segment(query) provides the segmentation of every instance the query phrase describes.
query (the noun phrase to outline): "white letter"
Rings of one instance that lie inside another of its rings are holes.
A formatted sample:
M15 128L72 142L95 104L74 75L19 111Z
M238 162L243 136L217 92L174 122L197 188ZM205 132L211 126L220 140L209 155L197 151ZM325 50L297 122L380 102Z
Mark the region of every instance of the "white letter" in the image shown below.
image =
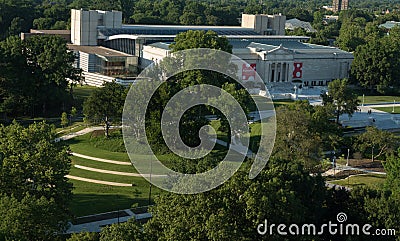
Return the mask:
M291 224L289 227L289 233L292 235L299 235L299 227L295 224ZM292 227L295 227L296 228L296 232L294 232L292 231Z
M327 224L323 224L321 227L321 229L319 233L318 231L318 235L322 235L324 232L324 227L325 227L329 226Z
M271 224L270 229L270 235L274 234L273 233L273 229L272 229L275 225L276 224Z
M332 224L331 220L330 222L329 220L329 231L331 235L335 235L337 233L337 229L336 228L333 232L332 227L337 227L337 224Z
M257 230L260 235L265 235L267 232L267 219L265 219L265 225L261 223L261 224L258 225ZM261 229L264 225L264 229L262 232Z
M308 231L307 235L314 235L315 237L316 229L316 228L314 224L303 224L302 229L302 235L306 235L305 233L305 229L306 227Z
M287 232L283 232L286 227L286 225L285 224L281 224L277 226L279 227L277 228L279 236L280 235L287 235Z
M368 231L372 226L369 224L365 224L362 229L363 233L366 235L370 235L370 232Z

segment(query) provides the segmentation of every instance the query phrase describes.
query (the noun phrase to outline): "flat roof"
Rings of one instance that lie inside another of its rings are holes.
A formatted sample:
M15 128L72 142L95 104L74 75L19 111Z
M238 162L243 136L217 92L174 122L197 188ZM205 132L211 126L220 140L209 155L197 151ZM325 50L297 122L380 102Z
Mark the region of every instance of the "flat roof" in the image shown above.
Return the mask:
M274 40L279 41L307 41L311 38L310 37L304 36L291 36L271 35L221 35L219 36L224 36L230 40L246 41L250 41L254 40L261 41L261 40L270 41ZM120 39L158 39L162 42L167 40L173 41L176 36L177 35L145 35L125 34L116 34L118 35L114 35L103 38L107 40Z
M119 35L123 34L138 35L174 35L191 30L201 30L208 31L210 30L215 32L219 35L260 35L252 29L248 28L237 27L221 26L193 26L171 25L125 25L121 28L98 28L100 35L107 36Z
M62 35L66 35L71 34L71 30L42 30L34 29L30 29L30 33L36 33L47 34Z
M281 46L295 53L300 54L333 54L337 55L341 54L346 55L353 55L350 53L339 49L339 48L313 44L305 43L298 41L281 41L272 39L268 40L265 39L260 41L255 42L251 41L242 41L236 40L230 41L230 45L231 44L235 50L241 49L252 48L257 48L264 51L270 51L277 48ZM163 42L158 42L147 45L149 46L166 50L169 50L169 43Z
M390 21L388 21L385 23L378 26L381 27L388 29L394 28L396 26L400 26L400 22Z
M133 55L131 55L118 51L104 47L100 46L82 46L78 45L68 44L67 47L71 50L79 51L90 54L93 54L106 57L133 57Z

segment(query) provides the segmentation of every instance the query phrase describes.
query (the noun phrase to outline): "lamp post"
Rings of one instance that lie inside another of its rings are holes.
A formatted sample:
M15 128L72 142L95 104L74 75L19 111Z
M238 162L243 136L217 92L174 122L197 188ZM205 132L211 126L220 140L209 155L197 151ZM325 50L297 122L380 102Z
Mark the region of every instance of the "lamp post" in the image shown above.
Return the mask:
M151 193L152 185L151 180L152 182L151 178L152 180L152 160L150 160L150 169L149 182L150 182L149 193L148 204L150 207L151 203Z
M334 154L336 154L334 150L333 152L332 163L334 171L334 175L335 177L336 165L336 155Z
M365 96L365 94L363 94L362 102L362 106L364 106Z
M395 111L395 99L393 102L393 108L392 113L396 112Z

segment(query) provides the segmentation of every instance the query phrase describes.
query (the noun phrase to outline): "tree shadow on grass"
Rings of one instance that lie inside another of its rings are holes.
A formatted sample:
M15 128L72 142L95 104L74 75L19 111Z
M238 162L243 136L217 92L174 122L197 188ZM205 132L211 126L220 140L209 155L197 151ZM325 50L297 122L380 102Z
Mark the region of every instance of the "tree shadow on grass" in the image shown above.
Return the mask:
M122 194L74 194L73 198L70 205L70 209L75 217L79 217L89 215L113 211L127 209L131 208L132 205L137 203L139 207L140 206L148 205L148 198L135 198L131 196Z

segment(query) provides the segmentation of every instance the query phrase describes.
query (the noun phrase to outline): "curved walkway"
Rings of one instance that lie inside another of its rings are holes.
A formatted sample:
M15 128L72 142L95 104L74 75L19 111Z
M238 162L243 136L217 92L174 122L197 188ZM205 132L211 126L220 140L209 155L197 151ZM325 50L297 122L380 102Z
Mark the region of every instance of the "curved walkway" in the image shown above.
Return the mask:
M71 155L82 158L95 161L109 163L113 164L122 165L130 166L133 165L129 162L116 161L107 159L100 158L94 157L89 156L77 153L71 152Z
M142 177L150 177L150 174L145 174L133 173L123 172L113 171L101 169L93 168L80 165L74 165L76 168L89 171L100 173L112 174L122 176ZM166 175L151 175L151 177L166 177Z
M123 183L111 182L98 180L86 178L79 177L70 175L66 175L67 178L70 179L86 182L92 183L101 184L112 186L127 187L132 187L132 184Z
M92 132L96 130L102 130L105 128L100 126L99 126L95 126L93 127L89 127L84 129L77 132L70 133L61 137L56 140L57 141L63 140L63 141L71 139L78 136L84 135L88 133Z

